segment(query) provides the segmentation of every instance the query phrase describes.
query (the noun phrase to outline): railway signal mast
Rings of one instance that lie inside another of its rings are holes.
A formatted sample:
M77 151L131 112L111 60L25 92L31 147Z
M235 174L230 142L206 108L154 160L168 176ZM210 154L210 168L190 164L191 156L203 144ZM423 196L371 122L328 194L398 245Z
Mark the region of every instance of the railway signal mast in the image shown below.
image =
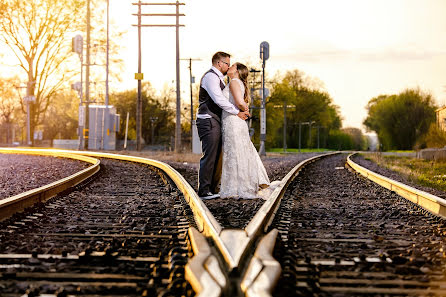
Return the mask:
M269 42L263 41L260 45L260 59L262 59L262 94L262 98L260 114L260 141L259 156L265 156L266 154L265 148L266 134L266 97L268 96L267 91L265 88L265 62L269 57Z

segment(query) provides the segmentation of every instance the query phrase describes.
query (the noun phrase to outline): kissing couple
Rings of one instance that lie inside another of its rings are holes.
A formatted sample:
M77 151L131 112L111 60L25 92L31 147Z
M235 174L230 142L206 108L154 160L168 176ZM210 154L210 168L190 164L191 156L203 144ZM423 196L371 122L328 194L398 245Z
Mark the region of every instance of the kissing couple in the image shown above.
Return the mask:
M259 156L250 138L246 121L250 115L248 109L250 97L247 79L250 72L246 66L237 62L230 65L230 55L224 52L216 52L212 58L212 67L203 76L200 83L199 100L199 105L196 122L203 154L200 160L199 175L199 184L198 195L204 200L219 198L251 199L258 198L267 199L272 189L267 173ZM225 74L231 81L226 85L224 81ZM221 191L217 195L219 186Z

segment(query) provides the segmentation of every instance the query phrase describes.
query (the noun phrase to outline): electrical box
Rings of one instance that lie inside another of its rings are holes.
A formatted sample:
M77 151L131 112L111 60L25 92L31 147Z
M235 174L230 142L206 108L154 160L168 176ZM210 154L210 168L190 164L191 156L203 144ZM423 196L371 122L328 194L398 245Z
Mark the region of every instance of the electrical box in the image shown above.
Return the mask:
M76 35L76 36L72 38L72 52L76 52L77 54L82 55L83 47L83 37L80 35Z
M88 147L89 149L104 150L116 150L116 134L119 130L120 118L119 114L116 114L116 107L109 105L89 105L89 130Z

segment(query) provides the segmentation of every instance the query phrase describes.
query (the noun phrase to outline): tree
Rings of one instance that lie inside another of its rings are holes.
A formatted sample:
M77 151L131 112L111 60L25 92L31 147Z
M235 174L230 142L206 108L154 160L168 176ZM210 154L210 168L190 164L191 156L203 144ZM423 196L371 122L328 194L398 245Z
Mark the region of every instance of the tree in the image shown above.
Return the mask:
M18 63L17 68L25 71L27 84L22 82L21 86L28 86L27 94L36 96L36 102L30 105L31 121L31 135L37 126L44 123L46 115L52 103L61 93L66 91L73 82L71 78L78 80L80 69L80 64L75 54L71 53L71 38L77 33L86 31L86 0L34 0L28 1L6 0L0 0L0 41L8 46L12 55L16 57ZM96 66L90 68L90 87L91 101L99 103L104 101L105 93L105 80L106 26L104 18L106 6L104 0L91 0L91 32L92 37L90 47L91 65ZM122 68L122 60L117 57L119 46L117 41L124 33L111 22L109 47L110 57L110 79L120 80L120 75ZM22 112L26 111L22 103ZM70 118L75 115L71 113Z
M368 146L368 142L366 137L365 137L360 129L351 127L349 127L341 129L341 131L349 135L352 139L352 145L351 149L358 150L366 150Z
M299 143L299 123L311 123L311 125L301 125L301 139L302 146L309 147L315 147L317 142L317 132L316 128L319 126L320 138L326 140L331 130L338 130L341 126L341 118L339 114L339 108L334 104L332 99L329 94L322 89L323 84L319 80L305 76L304 73L298 70L289 71L281 78L276 78L277 82L274 86L271 96L267 103L267 143L271 146L281 146L283 139L283 108L284 104L291 107L287 109L287 142L289 147L298 147ZM312 138L310 138L310 126Z
M148 116L143 117L142 130L142 136L146 144L154 143L159 144L170 145L170 138L174 135L175 119L175 100L174 94L170 88L165 88L158 96L148 81L142 85L142 103L143 113ZM129 113L128 139L136 139L136 101L135 99L137 95L136 90L127 90L111 94L110 101L117 109L117 113L121 115L121 122L120 131L118 134L118 139L124 139L125 133L125 120L128 111ZM154 138L152 138L152 128L153 130Z
M35 127L42 123L42 114L46 112L53 97L73 73L66 69L65 63L71 56L71 38L70 34L80 30L83 19L78 16L83 14L85 0L31 0L27 1L13 0L0 0L0 40L8 46L12 54L16 57L19 66L27 75L27 95L35 96L36 100L30 107L30 124L32 136Z
M341 150L348 150L355 149L355 144L352 136L349 134L343 131L339 130L331 130L328 136L328 143L327 147L328 149Z
M368 111L368 115L363 123L368 129L376 132L384 150L395 149L405 150L412 149L418 140L426 134L431 123L435 122L435 114L436 106L431 95L423 92L418 89L408 89L396 95L381 95L370 100L367 106Z
M48 108L45 114L42 122L44 131L43 138L51 141L56 138L67 139L76 139L78 135L77 133L78 121L78 103L72 98L77 98L73 91L66 92L60 91L55 94L53 102Z
M438 127L437 123L432 123L429 128L428 132L422 140L422 144L425 144L429 148L442 148L446 146L446 132L442 130Z
M4 127L5 133L5 143L11 143L12 139L11 126L14 120L14 115L20 105L19 101L20 101L18 92L17 88L20 83L18 77L12 77L10 78L4 78L0 79L0 124ZM0 142L2 142L1 138Z

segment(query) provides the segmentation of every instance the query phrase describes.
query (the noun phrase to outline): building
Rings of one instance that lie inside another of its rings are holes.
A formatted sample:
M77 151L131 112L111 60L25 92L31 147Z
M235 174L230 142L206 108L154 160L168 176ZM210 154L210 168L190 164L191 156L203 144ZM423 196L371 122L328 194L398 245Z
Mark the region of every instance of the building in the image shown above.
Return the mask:
M436 110L436 116L437 124L440 129L444 131L446 131L446 106L444 106Z

